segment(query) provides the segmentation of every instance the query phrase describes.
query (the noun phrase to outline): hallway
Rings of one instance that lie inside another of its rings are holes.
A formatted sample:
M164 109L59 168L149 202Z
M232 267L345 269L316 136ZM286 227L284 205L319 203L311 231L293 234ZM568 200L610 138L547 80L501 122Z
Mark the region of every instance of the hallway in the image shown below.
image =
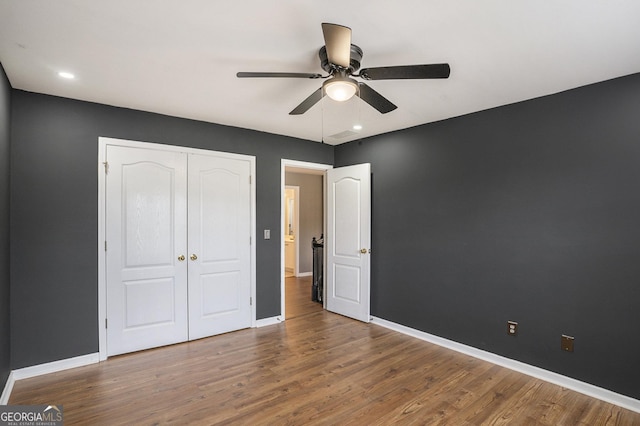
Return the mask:
M286 319L289 319L317 312L324 310L322 303L315 302L311 300L312 276L307 276L305 277L287 277L285 280L285 289L286 287L285 301L286 305L285 312Z

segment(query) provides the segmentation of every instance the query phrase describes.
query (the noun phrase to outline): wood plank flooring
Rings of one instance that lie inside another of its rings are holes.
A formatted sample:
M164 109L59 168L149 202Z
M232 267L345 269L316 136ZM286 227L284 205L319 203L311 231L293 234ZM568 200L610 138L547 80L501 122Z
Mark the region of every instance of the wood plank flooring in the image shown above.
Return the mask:
M323 308L322 304L311 300L312 277L302 277L300 278L287 278L285 284L285 315L287 320L311 313L321 312Z
M63 404L65 425L237 424L242 425L370 425L408 424L499 425L640 425L640 415L549 383L370 324L365 324L323 311L321 305L310 301L310 278L287 280L287 320L283 323L258 329L249 329L177 345L110 358L106 362L15 382L9 404Z

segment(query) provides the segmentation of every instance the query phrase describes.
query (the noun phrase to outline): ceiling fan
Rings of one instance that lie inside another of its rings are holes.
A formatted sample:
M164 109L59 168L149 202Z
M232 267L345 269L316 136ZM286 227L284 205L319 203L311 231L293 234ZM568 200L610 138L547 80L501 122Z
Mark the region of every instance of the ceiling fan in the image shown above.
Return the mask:
M361 69L357 75L363 53L361 48L351 43L351 29L342 25L323 23L322 27L325 43L319 52L321 67L328 75L309 73L271 72L237 72L237 78L258 78L265 77L290 78L327 79L320 88L315 91L299 105L291 111L289 115L299 115L304 113L319 101L325 94L335 101L346 101L355 95L383 114L394 110L398 107L369 86L352 78L357 77L367 80L418 79L444 79L450 76L450 67L448 63L433 64L379 67Z

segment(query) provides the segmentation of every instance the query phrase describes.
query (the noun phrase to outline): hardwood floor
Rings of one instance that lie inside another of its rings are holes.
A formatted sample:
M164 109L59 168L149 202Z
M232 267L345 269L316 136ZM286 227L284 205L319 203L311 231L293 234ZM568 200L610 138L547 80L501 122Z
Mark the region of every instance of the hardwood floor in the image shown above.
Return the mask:
M310 301L310 279L287 280L287 320L283 323L258 329L249 329L177 345L114 357L102 363L19 381L15 384L9 404L63 404L65 425L203 424L384 425L392 424L513 425L640 425L640 415L549 383L370 324L365 324L322 310L321 305Z
M311 300L311 295L312 277L293 278L287 278L285 284L285 315L287 320L311 313L321 312L323 308L322 304Z

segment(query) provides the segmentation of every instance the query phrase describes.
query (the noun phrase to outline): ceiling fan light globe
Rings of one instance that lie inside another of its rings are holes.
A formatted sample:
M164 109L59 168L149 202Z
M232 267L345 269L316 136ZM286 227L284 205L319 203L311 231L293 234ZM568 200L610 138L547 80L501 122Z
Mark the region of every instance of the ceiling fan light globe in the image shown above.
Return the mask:
M357 82L351 79L332 78L334 79L329 80L324 83L324 89L327 96L333 100L340 102L346 101L350 99L357 93L358 87Z

